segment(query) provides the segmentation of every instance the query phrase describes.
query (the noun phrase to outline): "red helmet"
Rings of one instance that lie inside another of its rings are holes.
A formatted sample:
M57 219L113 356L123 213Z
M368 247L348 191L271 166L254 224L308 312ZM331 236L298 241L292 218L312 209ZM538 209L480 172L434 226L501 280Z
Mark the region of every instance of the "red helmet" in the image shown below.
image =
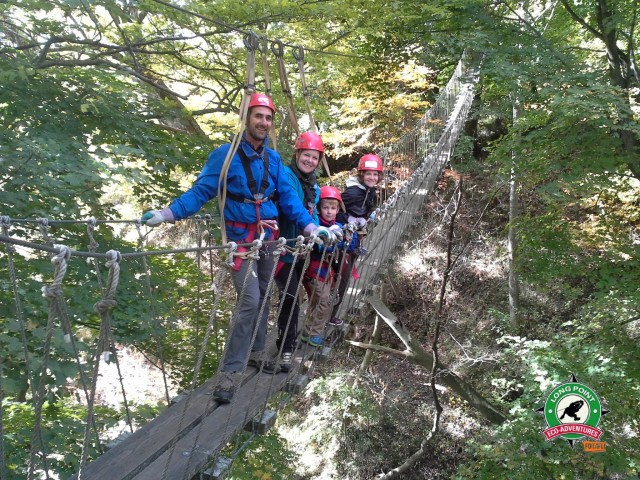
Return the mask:
M296 140L294 148L297 150L315 150L324 153L324 147L322 139L319 135L313 132L305 132L300 134Z
M320 190L320 200L325 199L333 199L338 200L342 205L342 200L340 191L336 187L332 186L323 186Z
M272 110L275 115L276 111L275 106L272 100L268 95L261 93L253 93L250 98L249 104L248 108L256 107L257 106L261 106L266 107Z
M383 163L381 158L374 154L366 154L359 160L358 169L360 171L372 171L383 172Z

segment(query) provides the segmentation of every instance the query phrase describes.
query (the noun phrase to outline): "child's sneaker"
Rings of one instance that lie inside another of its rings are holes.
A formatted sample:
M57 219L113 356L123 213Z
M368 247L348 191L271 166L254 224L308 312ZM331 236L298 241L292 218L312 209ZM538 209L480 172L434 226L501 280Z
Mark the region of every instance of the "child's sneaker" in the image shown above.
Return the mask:
M337 317L332 317L329 321L328 323L333 326L339 326L343 325L343 320Z
M322 336L318 335L313 335L315 336L306 336L308 337L302 336L302 340L311 346L316 347L323 346L324 344L324 339Z

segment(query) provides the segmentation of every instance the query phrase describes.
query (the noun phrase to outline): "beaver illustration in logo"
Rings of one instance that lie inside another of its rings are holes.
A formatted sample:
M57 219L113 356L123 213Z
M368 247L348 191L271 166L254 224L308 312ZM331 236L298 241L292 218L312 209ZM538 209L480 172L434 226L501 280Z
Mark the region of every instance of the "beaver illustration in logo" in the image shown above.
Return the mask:
M570 417L577 421L581 421L577 414L585 403L584 400L577 400L570 403L569 407L566 407L561 417L559 417L560 420L564 419L565 415Z

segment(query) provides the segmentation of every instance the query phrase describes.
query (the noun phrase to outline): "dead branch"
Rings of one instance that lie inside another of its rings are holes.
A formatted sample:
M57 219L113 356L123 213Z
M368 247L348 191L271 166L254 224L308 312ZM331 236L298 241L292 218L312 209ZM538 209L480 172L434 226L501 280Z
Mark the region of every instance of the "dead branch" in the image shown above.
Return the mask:
M388 353L399 356L408 357L411 355L411 352L407 350L403 351L380 345L361 342L347 340L348 343L354 346L366 349L372 351L378 351Z
M432 427L429 433L422 441L419 449L410 456L399 466L386 473L376 477L380 480L387 480L395 478L413 466L425 454L427 446L439 430L439 423L443 409L438 397L435 381L438 371L439 358L438 353L438 344L441 328L444 324L442 316L445 295L450 273L453 267L452 257L451 253L453 248L455 219L460 208L462 196L462 179L460 179L457 186L457 193L454 210L450 219L447 240L447 261L444 275L441 284L437 310L435 314L435 326L433 339L431 347L432 351L430 385L434 401L434 408L435 412Z
M367 369L370 364L373 357L373 353L375 349L368 348L366 352L359 368L358 374L356 378L360 378L363 372ZM373 332L371 338L372 344L377 345L380 340L382 329L382 322L377 314L375 319ZM404 357L404 353L393 349L394 351L389 353L403 355Z
M393 331L405 346L405 350L401 352L385 347L364 344L358 345L364 348L373 348L379 351L388 351L396 355L402 354L413 363L429 369L432 373L432 379L437 378L465 400L482 415L493 423L502 423L508 418L495 407L470 385L437 359L437 345L432 345L432 353L428 352L412 334L402 324L383 302L380 298L374 295L368 298L368 302L377 313ZM454 230L453 224L460 205L462 189L458 188L458 199L451 217L448 236L446 275L443 275L443 285L441 286L435 318L436 332L438 336L443 324L441 317L445 302L444 297L449 276L459 257L453 258L452 253L452 247ZM435 359L433 350L434 346L436 350Z

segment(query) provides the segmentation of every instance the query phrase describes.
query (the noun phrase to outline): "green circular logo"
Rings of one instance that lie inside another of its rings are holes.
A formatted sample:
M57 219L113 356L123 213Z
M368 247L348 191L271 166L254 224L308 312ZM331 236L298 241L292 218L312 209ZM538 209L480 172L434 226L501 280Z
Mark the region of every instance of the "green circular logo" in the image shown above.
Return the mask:
M568 382L555 387L548 396L544 406L544 414L548 428L543 432L547 440L560 437L570 441L575 441L587 436L598 440L603 432L597 427L603 414L599 398L591 388L583 384L575 382Z

